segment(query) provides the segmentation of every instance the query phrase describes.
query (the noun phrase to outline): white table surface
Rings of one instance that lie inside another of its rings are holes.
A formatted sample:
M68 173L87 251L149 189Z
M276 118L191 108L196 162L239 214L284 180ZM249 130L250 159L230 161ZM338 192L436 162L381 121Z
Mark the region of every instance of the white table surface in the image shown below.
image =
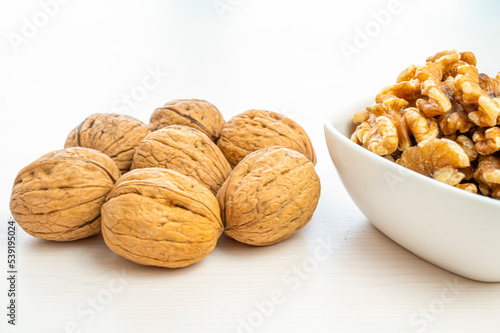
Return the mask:
M403 68L413 63L423 64L426 57L444 49L470 50L476 53L479 70L494 76L500 69L498 3L493 1L288 1L284 0L108 1L67 1L3 1L0 7L0 140L2 155L0 167L0 332L431 332L500 332L500 284L475 282L449 273L413 255L375 229L352 202L338 178L324 143L323 120L334 109L361 97L375 94L381 87L392 83ZM318 156L317 171L322 181L322 195L313 219L300 233L277 245L259 248L244 245L223 236L212 254L202 261L184 269L162 269L137 265L110 252L100 236L70 243L55 243L36 239L17 229L17 326L7 325L7 224L10 214L8 203L13 179L20 169L47 152L61 148L69 131L93 112L124 112L147 122L153 109L175 98L201 98L213 102L227 118L252 107L280 111L300 123L310 135ZM356 52L346 57L341 48L356 47ZM358 36L363 29L372 29L367 39ZM129 106L123 100L134 93ZM389 16L383 14L387 8L394 10ZM151 79L150 72L156 72L156 81ZM376 15L383 24L374 24Z

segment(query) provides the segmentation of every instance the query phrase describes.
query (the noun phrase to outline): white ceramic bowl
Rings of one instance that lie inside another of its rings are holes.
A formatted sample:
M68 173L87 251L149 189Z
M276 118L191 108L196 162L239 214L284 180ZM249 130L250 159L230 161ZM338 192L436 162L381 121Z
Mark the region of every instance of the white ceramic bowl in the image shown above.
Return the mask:
M361 111L373 102L374 98L367 98L336 110L327 118L324 126L327 145L332 159L344 185L354 202L373 225L397 243L424 259L447 270L471 279L488 282L500 282L500 201L467 192L439 182L402 167L355 144L349 138L355 127L352 123L352 116L357 111Z

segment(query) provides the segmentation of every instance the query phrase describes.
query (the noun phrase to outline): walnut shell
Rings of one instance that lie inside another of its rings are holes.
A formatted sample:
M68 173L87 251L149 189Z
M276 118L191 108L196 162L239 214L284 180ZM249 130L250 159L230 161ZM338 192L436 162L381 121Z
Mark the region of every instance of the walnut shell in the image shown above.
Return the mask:
M149 132L148 126L139 120L127 115L123 115L107 113L95 113L86 118L83 122L70 132L65 143L65 148L72 147L85 147L98 150L111 157L118 167L122 174L129 171L133 156L136 148L142 140Z
M260 149L275 146L280 146L292 149L304 154L314 165L316 162L316 156L311 142L307 134L302 127L292 120L280 114L274 112L254 109L246 111L235 116L226 123L223 128L217 144L230 164L234 167L246 156L250 153Z
M302 154L290 149L282 147L270 147L251 153L236 166L217 194L225 227L225 233L240 242L252 245L262 246L275 244L291 236L306 225L311 219L318 202L321 188L319 178L311 161Z
M173 268L187 266L199 261L211 253L215 246L223 228L220 216L220 210L217 200L210 190L193 179L172 170L159 168L145 168L133 170L121 177L109 194L106 202L102 207L102 233L107 246L114 252L121 256L139 264Z
M15 179L10 202L10 208L13 216L21 227L30 235L43 239L59 241L71 241L95 235L100 231L100 220L101 206L104 202L106 196L120 176L120 172L114 162L106 155L96 150L77 147L60 150L49 153L41 157L21 170Z
M205 100L193 99L177 99L167 103L162 107L156 109L151 116L149 127L151 131L155 131L164 127L171 125L185 125L197 129L208 136L214 143L218 139L225 122L221 113L215 106Z
M231 167L220 150L210 138L201 132L191 127L179 125L172 125L153 132L146 136L137 149L134 155L131 169L154 167L160 167L175 170L187 176L193 177L201 183L207 186L215 195L231 171Z

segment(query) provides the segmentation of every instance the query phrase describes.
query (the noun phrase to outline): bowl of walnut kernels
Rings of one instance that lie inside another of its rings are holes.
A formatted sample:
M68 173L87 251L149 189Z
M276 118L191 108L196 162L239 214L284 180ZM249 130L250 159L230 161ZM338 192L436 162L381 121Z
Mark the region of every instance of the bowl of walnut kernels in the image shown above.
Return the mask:
M475 54L448 50L432 55L421 65L412 65L402 71L393 84L382 88L375 97L366 98L335 110L325 121L325 134L329 152L344 186L355 203L372 224L394 241L420 257L442 268L468 278L488 282L500 282L500 182L500 72L495 78L478 72Z

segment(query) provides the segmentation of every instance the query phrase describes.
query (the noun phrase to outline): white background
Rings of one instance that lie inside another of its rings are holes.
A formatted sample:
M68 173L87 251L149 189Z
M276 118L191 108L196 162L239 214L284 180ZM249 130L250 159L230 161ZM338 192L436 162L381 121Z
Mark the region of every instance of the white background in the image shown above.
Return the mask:
M1 1L0 10L0 140L2 155L0 169L0 331L17 332L402 332L498 332L500 328L500 284L487 284L467 280L427 263L397 245L371 226L345 193L326 150L322 124L327 115L340 106L376 92L383 86L393 83L399 72L410 64L423 64L428 56L446 48L476 53L479 70L493 76L500 70L500 51L498 40L500 4L493 1L292 1L288 0L92 1L65 0L55 7L52 0ZM6 239L10 191L15 174L23 167L47 152L62 148L67 134L88 115L95 112L124 112L146 122L155 108L176 98L206 98L220 109L226 120L250 107L280 111L300 123L311 137L318 156L317 170L322 182L322 197L313 219L301 232L281 244L262 248L248 247L223 236L214 252L198 264L178 270L143 267L127 261L108 250L100 236L71 243L59 243L37 240L18 229L17 327L7 326L7 270ZM159 72L156 82L147 77L151 71ZM342 49L350 46L356 52L346 56ZM132 105L127 107L122 100L131 95Z

